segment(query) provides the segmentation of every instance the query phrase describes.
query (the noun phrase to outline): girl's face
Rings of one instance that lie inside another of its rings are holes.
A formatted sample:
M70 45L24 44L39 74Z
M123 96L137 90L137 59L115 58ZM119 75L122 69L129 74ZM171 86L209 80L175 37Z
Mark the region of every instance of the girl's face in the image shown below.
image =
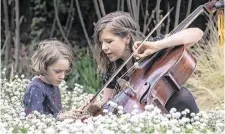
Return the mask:
M47 67L47 72L48 74L44 76L41 76L42 80L47 83L50 84L55 85L53 86L58 86L62 81L63 79L64 81L65 76L69 70L70 68L70 64L68 60L64 58L62 58L60 59L52 65Z
M130 41L130 38L128 36L123 38L112 33L109 28L105 28L100 32L99 39L100 43L101 41L101 47L103 51L107 56L111 62L115 61L120 58L123 58L121 59L126 60L129 54L125 51L127 48Z

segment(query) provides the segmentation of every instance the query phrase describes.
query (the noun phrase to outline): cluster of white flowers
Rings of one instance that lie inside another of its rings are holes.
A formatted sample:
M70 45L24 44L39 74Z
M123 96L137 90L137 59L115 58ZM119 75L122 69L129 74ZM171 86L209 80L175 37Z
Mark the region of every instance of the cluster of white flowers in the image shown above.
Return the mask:
M24 76L19 77L15 75L15 79L11 83L5 79L1 79L1 88L0 95L1 93L0 105L1 105L0 109L1 113L0 120L0 132L3 133L60 133L106 133L110 134L119 133L222 133L224 130L224 112L222 109L218 109L209 111L202 111L197 114L191 113L192 119L186 118L186 114L191 112L187 109L182 112L176 112L176 109L171 109L170 113L166 115L160 114L160 110L152 105L148 105L145 107L146 111L139 113L134 105L134 110L130 113L123 113L123 106L114 106L119 110L117 115L111 113L106 110L102 111L106 114L104 116L100 115L96 117L91 117L83 121L71 119L67 119L63 121L58 121L51 115L42 115L35 111L31 114L29 116L25 117L23 102L23 96L27 85L30 81L24 78ZM75 84L75 88L71 91L67 91L67 87L65 82L60 85L63 106L67 109L76 108L80 107L87 99L88 94L83 92L83 88L81 85Z

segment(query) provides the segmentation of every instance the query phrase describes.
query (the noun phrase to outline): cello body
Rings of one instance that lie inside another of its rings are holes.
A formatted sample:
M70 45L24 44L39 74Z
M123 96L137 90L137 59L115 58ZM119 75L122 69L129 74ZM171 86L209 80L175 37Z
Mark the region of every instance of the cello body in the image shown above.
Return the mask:
M148 58L148 60L143 61L139 69L138 67L131 75L129 80L130 86L122 90L115 96L110 101L122 106L125 113L130 113L134 108L134 104L138 112L144 112L146 104L152 104L160 108L162 113L167 113L165 106L170 97L176 92L180 92L179 91L187 79L191 76L195 69L196 65L196 60L191 54L184 46L185 45L181 45L176 47L165 49L159 52L155 58ZM103 105L103 109L108 109L109 112L117 113L117 109L111 106L108 103ZM133 88L136 93L132 92L131 87Z

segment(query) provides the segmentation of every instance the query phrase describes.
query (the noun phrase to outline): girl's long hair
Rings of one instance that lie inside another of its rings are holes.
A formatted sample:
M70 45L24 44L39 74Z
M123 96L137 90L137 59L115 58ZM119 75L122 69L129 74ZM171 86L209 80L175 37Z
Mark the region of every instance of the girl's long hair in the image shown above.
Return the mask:
M99 35L102 30L107 27L108 28L110 28L114 35L119 36L122 38L126 37L129 34L131 36L131 40L129 46L131 51L132 51L132 47L135 41L144 39L144 35L140 32L140 28L137 22L131 17L129 13L125 12L118 11L114 12L113 12L103 17L97 22L95 26L94 31L93 37L95 46L94 49L94 56L98 65L98 71L103 75L109 72L109 71L112 72L114 71L120 66L121 62L122 61L118 60L112 64L106 55L102 50L101 48L101 44L99 40Z

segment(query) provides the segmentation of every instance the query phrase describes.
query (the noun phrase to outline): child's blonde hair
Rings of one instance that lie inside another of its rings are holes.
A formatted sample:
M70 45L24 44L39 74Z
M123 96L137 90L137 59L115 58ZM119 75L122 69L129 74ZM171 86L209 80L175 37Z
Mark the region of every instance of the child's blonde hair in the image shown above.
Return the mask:
M37 49L31 58L31 64L30 66L33 72L37 75L47 75L47 67L53 64L58 60L61 58L64 58L68 60L70 65L70 70L67 72L70 73L73 67L73 54L70 47L62 42L55 39L50 39L48 40L44 40L40 42Z

